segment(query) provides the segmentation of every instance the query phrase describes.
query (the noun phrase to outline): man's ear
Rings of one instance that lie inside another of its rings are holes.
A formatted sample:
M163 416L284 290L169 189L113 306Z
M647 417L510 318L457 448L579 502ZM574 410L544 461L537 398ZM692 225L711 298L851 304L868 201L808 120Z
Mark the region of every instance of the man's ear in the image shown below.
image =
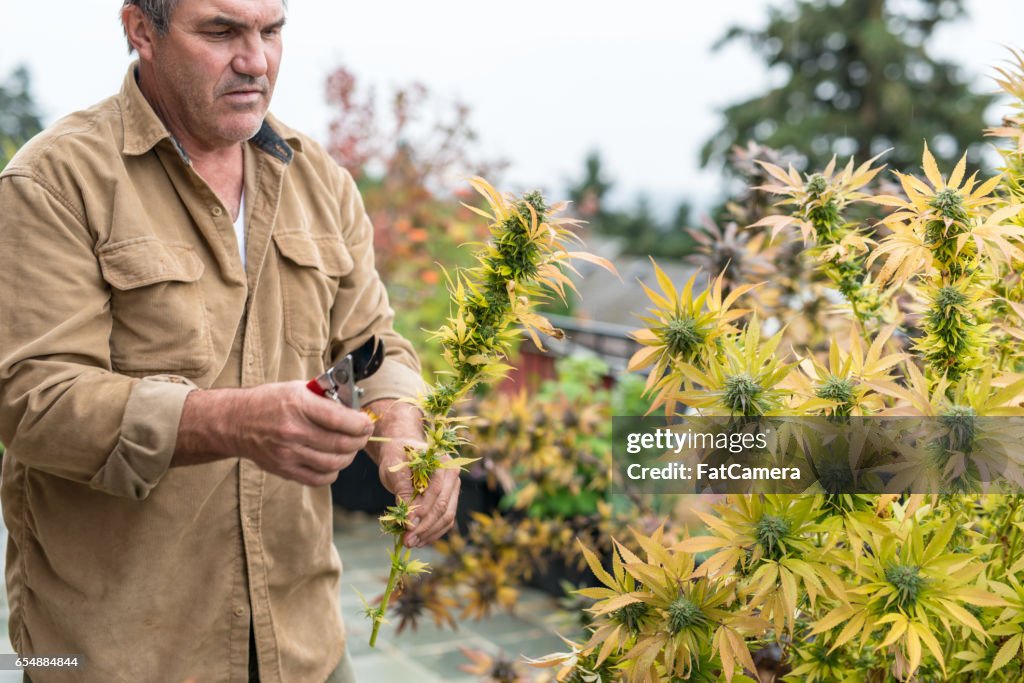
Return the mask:
M148 19L137 5L127 5L122 8L121 15L122 22L127 39L132 48L138 53L140 58L148 61L152 60L156 35L156 31Z

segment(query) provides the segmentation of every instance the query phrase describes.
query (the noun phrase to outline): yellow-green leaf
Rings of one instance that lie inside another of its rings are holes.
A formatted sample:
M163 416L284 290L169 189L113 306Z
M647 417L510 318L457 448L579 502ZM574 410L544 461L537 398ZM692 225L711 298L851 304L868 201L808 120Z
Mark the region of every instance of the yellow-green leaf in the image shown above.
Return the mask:
M917 632L911 628L907 633L906 641L907 657L909 661L909 674L913 674L919 668L921 660L921 644Z
M730 544L729 540L713 536L696 536L684 540L675 545L675 550L690 553L698 553L721 548Z
M990 670L990 674L1006 665L1013 657L1021 645L1023 635L1019 634L1008 639L999 650L993 660L992 666Z

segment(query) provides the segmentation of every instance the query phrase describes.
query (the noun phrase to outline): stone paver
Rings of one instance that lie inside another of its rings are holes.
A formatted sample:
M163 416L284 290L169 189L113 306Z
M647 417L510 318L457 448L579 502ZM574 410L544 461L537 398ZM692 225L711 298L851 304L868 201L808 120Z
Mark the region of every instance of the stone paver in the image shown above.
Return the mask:
M391 540L379 532L375 518L365 514L339 512L336 518L335 541L345 567L342 584L341 602L348 633L348 640L358 683L472 683L478 679L458 669L467 662L458 647L536 657L563 649L565 644L555 635L555 628L572 629L569 621L557 614L557 601L537 591L524 589L517 604L516 614L497 613L486 619L461 623L459 630L439 629L427 618L416 631L407 630L396 636L394 625L384 625L379 635L376 648L368 648L370 624L362 615L363 606L354 589L371 599L383 592L386 576L387 549ZM8 608L5 589L0 586L0 653L12 653L7 630ZM0 670L0 683L21 683L21 672ZM7 531L0 522L0 558L6 554ZM416 551L416 558L431 561L437 557L431 550Z
M349 645L360 683L396 683L407 681L419 683L469 683L479 680L461 671L459 667L467 662L459 648L480 649L493 653L502 652L507 655L537 657L566 648L551 623L570 629L572 624L563 616L557 616L557 601L535 590L522 589L515 614L498 612L485 619L461 622L458 631L436 628L428 616L414 633L408 630L396 636L394 625L385 625L379 634L376 649L368 648L369 623L362 614L362 605L352 588L358 588L368 599L378 596L384 588L390 539L379 532L375 518L364 514L338 512L335 524L335 541L345 567L342 582L342 608L349 635ZM391 669L376 668L382 661L402 662L421 667L422 673L410 678L391 677ZM436 555L429 551L415 551L418 559L433 561Z

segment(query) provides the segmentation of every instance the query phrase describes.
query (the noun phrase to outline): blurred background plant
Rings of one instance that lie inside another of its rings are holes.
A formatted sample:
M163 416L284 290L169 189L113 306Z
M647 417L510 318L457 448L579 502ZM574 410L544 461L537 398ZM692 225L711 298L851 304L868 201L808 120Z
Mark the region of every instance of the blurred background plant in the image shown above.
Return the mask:
M607 472L611 464L611 422L613 405L622 405L631 410L645 407L636 383L623 383L610 390L601 387L607 368L599 359L575 357L560 360L557 379L544 382L535 395L494 393L466 407L471 416L460 456L479 458L469 468L469 476L500 492L496 507L462 511L457 532L435 547L442 557L429 576L420 577L413 593L399 595L394 610L408 623L414 623L421 614L450 614L455 604L464 605L462 616L483 616L495 607L514 608L518 586L529 583L563 596L562 582L576 583L592 581L575 546L577 536L584 536L610 556L612 532L656 515L653 496L649 502L628 500L610 494ZM440 624L454 621L440 617Z

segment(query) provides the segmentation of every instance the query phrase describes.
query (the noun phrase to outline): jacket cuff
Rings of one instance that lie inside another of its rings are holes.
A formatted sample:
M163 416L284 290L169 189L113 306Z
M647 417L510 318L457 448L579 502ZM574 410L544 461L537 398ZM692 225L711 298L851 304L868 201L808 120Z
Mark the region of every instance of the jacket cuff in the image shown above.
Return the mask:
M198 387L183 378L171 376L156 376L141 379L133 386L124 410L118 441L105 463L90 481L92 488L114 495L142 500L146 498L168 469L175 450L180 420L186 396Z
M379 399L417 398L423 394L426 386L420 374L416 371L398 361L386 357L381 366L372 376L361 381L359 384L365 392L361 401L364 406Z

